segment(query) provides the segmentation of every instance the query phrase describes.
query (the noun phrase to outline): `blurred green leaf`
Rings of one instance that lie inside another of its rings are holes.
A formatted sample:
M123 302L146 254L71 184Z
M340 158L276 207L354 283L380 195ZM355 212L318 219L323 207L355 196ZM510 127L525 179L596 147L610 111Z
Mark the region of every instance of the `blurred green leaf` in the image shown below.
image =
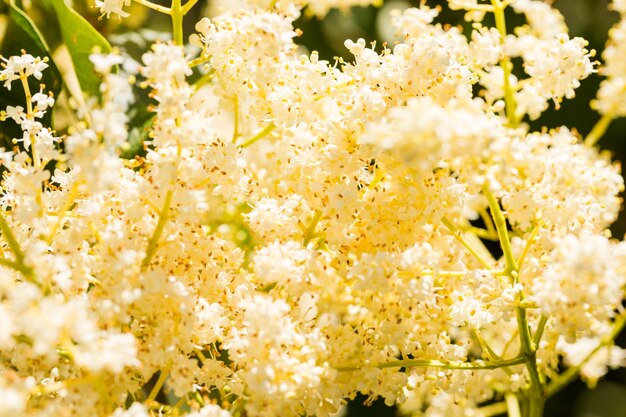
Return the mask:
M122 152L121 157L127 159L131 159L138 155L145 156L145 151L143 145L149 138L149 134L155 114L156 113L143 113L130 118L129 127L128 148Z
M21 55L23 51L34 56L47 57L49 66L43 73L42 79L38 80L33 77L29 78L29 87L32 93L38 92L41 84L45 84L45 91L50 91L57 97L62 87L62 77L51 57L50 49L36 26L26 13L18 7L14 0L11 0L7 5L8 9L9 21L0 49L0 54L6 58L15 55ZM0 86L0 109L4 110L9 105L26 107L24 90L20 82L13 82L9 91ZM6 148L12 148L12 138L22 137L22 130L13 120L5 120L0 131L0 143ZM41 121L45 126L52 126L52 112L48 111Z
M111 47L108 41L84 18L73 9L65 4L64 0L50 0L55 10L60 27L62 37L68 49L77 74L78 80L82 90L92 96L99 96L99 87L101 80L88 56L94 52L107 53L111 52Z
M583 392L581 396L577 399L575 407L576 413L576 417L622 417L626 415L626 388L622 385L608 381L602 381L595 390L588 390Z

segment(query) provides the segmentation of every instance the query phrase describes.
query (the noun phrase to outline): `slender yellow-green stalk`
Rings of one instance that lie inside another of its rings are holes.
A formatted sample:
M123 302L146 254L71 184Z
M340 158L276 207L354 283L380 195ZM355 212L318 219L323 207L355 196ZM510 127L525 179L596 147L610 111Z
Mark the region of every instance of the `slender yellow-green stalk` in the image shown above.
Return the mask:
M509 417L520 417L522 416L520 408L518 399L516 395L512 393L506 393L505 396L505 400Z
M349 367L340 367L334 368L340 371L353 371L369 367L373 368L428 367L461 370L490 370L523 364L527 361L522 355L514 358L502 360L484 361L481 360L468 362L464 361L452 361L421 359L410 359L360 365Z
M170 187L166 193L164 200L154 232L149 240L145 255L140 266L142 271L146 270L150 264L154 255L155 255L158 247L159 240L169 216L169 212L176 184L178 168L182 151L182 145L178 145L177 157L175 164L174 178L171 179Z
M170 16L171 14L173 37L174 43L181 46L184 44L183 27L183 20L184 14L183 9L181 4L181 0L172 0Z
M133 0L137 3L154 10L164 14L171 14L171 9L167 8L167 7L156 4L148 0Z
M525 360L526 365L530 378L530 386L527 392L528 405L527 414L528 417L542 417L545 399L544 392L544 385L537 368L536 353L536 345L534 344L525 309L519 306L516 309L516 315L520 339L520 354ZM506 264L506 269L512 285L517 284L519 277L519 269L511 248L505 217L495 197L489 189L488 183L483 187L483 192L487 198L492 215L500 240L500 245L502 249ZM524 297L523 292L520 296L520 301L523 301Z
M273 122L268 125L262 130L254 136L248 139L241 144L240 147L245 148L251 145L270 134L276 127L276 126Z
M307 228L304 233L303 244L304 247L307 247L310 242L314 236L315 229L320 219L321 219L322 213L319 209L315 214L311 222Z
M160 374L157 380L151 390L146 400L147 403L150 403L154 401L164 384L169 374L172 365L170 361L166 366L165 369L161 370Z
M609 112L603 115L594 126L591 131L584 140L584 144L587 146L593 146L603 137L611 123L614 118L613 114Z
M503 85L506 114L510 126L514 127L518 125L519 121L516 114L516 104L510 80L513 66L509 57L505 55L500 62L503 72ZM505 16L505 10L508 4L503 2L500 0L491 0L491 2L495 19L496 28L500 35L500 40L501 44L504 44L507 34L507 28Z
M15 237L3 214L0 212L0 230L5 240L13 253L15 260L11 261L4 259L0 260L0 264L16 270L22 274L26 280L37 285L39 285L35 276L33 269L29 266L25 264L25 256L21 248L19 243Z
M486 269L491 270L492 268L489 262L483 258L480 254L467 240L463 235L463 233L448 219L444 217L441 221L444 225L455 237Z

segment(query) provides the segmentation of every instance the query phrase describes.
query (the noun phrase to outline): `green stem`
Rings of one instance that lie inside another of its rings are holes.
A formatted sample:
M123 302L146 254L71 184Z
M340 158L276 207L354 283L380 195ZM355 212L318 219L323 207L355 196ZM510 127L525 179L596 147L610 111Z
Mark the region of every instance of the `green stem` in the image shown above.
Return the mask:
M243 142L240 146L241 148L245 148L253 144L259 140L270 134L276 127L276 125L272 122L261 131L251 138Z
M212 56L208 56L202 55L196 58L195 58L188 62L189 67L192 68L201 65L210 61L211 57Z
M186 396L182 396L166 413L166 414L170 414L175 413L184 405L187 404L187 398Z
M533 344L537 347L538 347L544 332L546 324L547 324L548 318L549 317L544 314L542 314L540 318L539 325L538 323L537 329L533 338Z
M462 228L462 231L465 232L471 233L482 239L494 241L498 241L498 237L497 234L481 228L472 226L470 225L471 226L466 226Z
M478 410L480 416L487 417L496 416L501 415L507 413L508 408L506 402L502 401L480 407Z
M181 46L184 44L183 39L183 21L184 13L181 4L181 0L172 0L171 13L173 36L174 43Z
M25 74L20 74L20 80L23 87L25 96L27 111L27 118L30 120L34 120L35 118L32 106L32 97L29 86L27 78ZM36 138L34 134L30 134L31 146L32 152L33 164L35 168L39 168L41 164L41 161L38 155L38 152L36 148Z
M479 211L481 218L485 224L486 228L489 233L497 236L497 232L493 223L493 219L489 215L486 210L485 208L481 208Z
M189 0L182 8L183 15L186 15L193 7L198 1L199 0Z
M202 87L208 83L214 75L216 71L214 70L216 69L212 69L207 72L207 73L203 75L197 80L195 82L192 87L197 91Z
M591 147L593 146L603 137L612 121L614 118L612 113L608 112L602 116L594 126L591 131L584 140L584 145Z
M137 3L154 10L164 14L170 15L171 13L171 9L154 3L148 0L133 0Z
M233 105L233 130L232 143L235 143L237 139L239 136L239 100L237 95L234 96Z
M32 271L31 269L27 268L22 264L8 260L9 259L0 258L0 265L13 269L19 272L30 281L29 276Z
M537 236L540 229L543 225L543 222L540 220L531 233L520 256L517 261L518 268L521 269L525 259Z
M315 214L311 222L305 231L304 235L303 244L304 247L307 247L314 235L314 232L318 223L321 218L322 214L322 212L318 210Z
M412 367L426 367L441 368L453 370L490 370L523 364L525 363L525 357L519 356L511 359L488 361L479 360L470 362L460 361L449 361L422 359L415 359L401 360L363 365L354 367L340 367L334 368L340 371L354 371L366 368L394 368L403 367L407 368Z
M464 236L462 232L448 219L445 216L442 220L443 225L447 228L462 245L488 270L492 270L492 267L467 240Z
M159 376L153 387L150 392L146 400L148 404L154 401L164 384L166 380L169 375L169 372L171 368L171 362L169 362L165 369L161 371Z
M169 212L176 184L179 163L182 150L182 146L178 145L177 158L175 164L175 174L171 181L170 187L167 192L164 199L163 205L159 213L159 217L157 224L149 241L144 258L141 264L141 271L145 271L149 266L153 258L157 251L159 240L169 216Z
M191 397L201 406L199 407L204 407L205 405L204 401L202 398L202 397L198 391L194 391L191 395Z
M39 284L36 279L33 269L25 264L25 256L20 246L4 216L0 212L0 230L5 240L8 244L15 257L15 261L4 260L0 261L0 264L11 268L21 273L27 281L39 286Z
M495 197L489 189L488 183L483 188L483 193L487 198L496 229L504 255L506 263L505 273L510 276L513 284L517 283L517 277L518 269L517 262L512 252L505 217Z
M27 76L22 72L20 75L20 80L24 90L27 110L27 118L32 121L36 120L32 105L32 97L28 82ZM29 135L31 143L31 148L33 164L34 168L38 169L41 167L42 163L37 150L37 136L29 132ZM38 186L36 192L36 200L39 207L39 214L42 215L44 210L43 205L43 195L41 186Z
M515 127L519 122L519 121L516 115L516 104L513 89L510 83L510 78L512 71L512 64L508 56L504 56L500 61L500 65L503 70L503 84L505 104L506 114L511 127ZM508 4L504 3L500 0L491 0L491 2L495 19L496 28L500 35L500 41L501 45L504 45L507 34L507 29L505 16L504 12Z
M521 413L517 396L513 393L506 393L505 396L505 400L508 412L509 417L521 417Z
M161 211L159 213L159 218L156 226L148 243L145 256L141 264L141 270L145 271L148 267L157 251L159 239L163 231L165 225L169 217L169 211L173 197L174 190L172 188L167 191Z
M530 386L527 392L528 405L527 412L528 417L542 417L545 399L544 396L544 385L537 369L536 354L536 346L533 341L525 309L518 306L516 309L516 315L520 340L520 356L525 358L526 367L530 377ZM508 274L512 285L517 285L519 277L519 269L511 248L505 217L495 197L489 189L488 183L484 185L483 192L487 199L500 241L500 245L502 249L506 264L505 270ZM520 293L520 302L524 300L524 294Z
M61 226L63 221L66 217L67 213L75 202L76 198L78 195L78 183L74 182L71 187L67 196L64 204L57 215L57 221L53 226L48 237L46 239L46 244L51 245L54 239L57 232Z
M475 329L474 332L476 339L477 339L482 350L487 356L487 358L491 361L497 360L501 360L501 358L486 341L483 337L479 329ZM501 369L510 376L512 374L511 370L506 367Z

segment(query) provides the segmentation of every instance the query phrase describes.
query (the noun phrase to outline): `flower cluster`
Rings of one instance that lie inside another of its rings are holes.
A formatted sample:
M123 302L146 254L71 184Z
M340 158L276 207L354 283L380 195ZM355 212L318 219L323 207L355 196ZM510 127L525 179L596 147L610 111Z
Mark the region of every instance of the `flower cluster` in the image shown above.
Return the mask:
M298 51L293 23L303 7L320 16L330 8L369 3L358 1L249 1L198 21L192 41L201 51L195 59L179 43L155 43L138 65L122 55L91 55L102 80L100 100L90 100L78 114L83 118L61 138L39 121L56 101L44 89L31 96L27 78L41 78L46 60L26 54L5 58L0 78L6 88L19 79L26 93L26 105L3 109L24 133L0 154L4 171L0 199L0 415L144 417L163 414L196 417L329 415L360 393L414 415L481 415L480 406L512 394L520 398L528 416L540 416L545 398L560 389L572 376L560 373L564 364L592 384L612 367L626 365L626 354L612 342L626 322L622 306L626 284L626 243L610 239L607 229L618 215L624 184L617 165L566 127L535 132L525 122L568 97L596 67L585 40L569 36L561 14L540 0L450 1L450 7L466 10L468 19L477 21L468 32L435 22L439 11L425 5L392 15L399 40L393 47L369 45L362 39L345 41L353 61L332 63ZM143 154L129 160L120 156L127 148L135 77L154 101ZM624 91L618 25L605 54L607 79L599 92L598 109L617 116ZM123 15L127 1L96 1L103 14ZM503 18L507 6L527 21L508 34ZM480 24L486 12L495 15L495 28ZM203 75L195 81L191 63L200 63ZM625 2L615 2L616 11L626 11ZM500 249L487 250L489 240Z

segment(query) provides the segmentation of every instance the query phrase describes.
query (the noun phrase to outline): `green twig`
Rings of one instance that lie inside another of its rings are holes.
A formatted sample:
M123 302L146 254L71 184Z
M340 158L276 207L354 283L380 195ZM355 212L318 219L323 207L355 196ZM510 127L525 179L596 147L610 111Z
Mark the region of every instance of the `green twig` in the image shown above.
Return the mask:
M248 147L271 133L277 126L276 126L273 122L268 125L261 131L251 138L250 138L245 141L240 145L238 145L242 148L244 148Z
M170 15L171 13L171 9L154 3L148 0L134 0L135 2L154 10L164 14Z
M427 367L462 370L491 370L511 366L519 365L525 363L525 357L519 356L511 359L488 361L484 361L480 360L468 362L462 361L449 361L422 359L411 359L369 364L365 364L361 366L343 367L337 367L337 371L354 371L366 368L394 368L403 367L407 368L414 367Z
M19 243L15 237L3 214L0 211L0 230L4 238L12 252L15 258L15 261L11 261L4 259L0 260L0 264L13 269L21 273L26 280L38 286L40 285L37 281L32 267L25 264L25 256L21 248Z
M190 0L182 7L182 11L183 15L186 15L193 7L198 1L199 0Z
M515 99L510 81L510 77L512 73L512 63L509 57L505 55L500 61L500 65L503 71L503 84L505 105L506 115L511 126L514 127L519 123L519 121L516 115L516 104ZM509 3L504 3L500 0L491 0L491 2L495 19L496 28L500 35L500 43L504 45L507 35L507 26L504 12L508 4Z
M540 229L543 225L543 222L540 220L531 233L531 234L527 240L524 248L520 256L517 261L518 268L521 269L524 261L537 236Z
M164 370L161 371L159 376L157 380L151 390L146 400L148 404L154 401L164 384L168 376L172 365L171 360L167 365Z
M509 417L521 417L521 413L519 403L517 396L513 393L509 393L511 392L505 394L505 400Z
M159 217L154 231L149 240L145 255L141 264L141 271L145 271L149 266L153 258L157 251L160 237L164 229L166 223L169 218L169 212L176 184L178 168L182 151L180 143L178 146L177 158L175 163L174 178L171 179L170 187L166 193L162 207L159 213Z
M526 366L531 380L529 389L527 394L528 401L527 417L539 417L543 416L544 400L543 383L538 371L536 361L536 347L532 339L525 309L519 306L515 308L520 338L520 355L525 358ZM500 239L500 245L502 249L506 264L506 271L510 277L511 285L516 285L519 278L519 269L511 248L505 217L495 197L491 192L487 183L483 188L483 193L487 198L492 216ZM524 294L520 293L520 302L524 301Z
M614 118L613 114L610 111L601 117L584 140L584 145L591 147L593 146L603 137Z
M475 329L474 334L479 343L482 350L487 356L490 361L501 360L501 358L486 341L483 337L479 329ZM511 370L506 367L502 368L508 375L512 374Z
M233 127L232 144L233 142L234 144L239 136L239 100L237 95L235 95L233 101Z
M442 220L443 225L447 228L462 245L488 270L492 270L490 263L486 261L474 247L467 240L461 231L448 219L445 216Z
M184 15L181 4L181 0L172 0L171 13L172 26L173 38L175 45L184 45L183 26L183 19Z
M503 401L498 402L481 407L478 410L480 414L478 415L485 417L489 417L501 415L507 413L508 409L507 408L507 403Z
M540 318L540 320L537 326L537 329L533 338L533 343L535 347L538 347L542 337L549 317L547 315L543 314L542 314Z
M314 235L315 230L318 223L321 218L322 214L322 213L319 209L315 214L311 222L307 228L304 233L303 244L304 247L307 247Z

